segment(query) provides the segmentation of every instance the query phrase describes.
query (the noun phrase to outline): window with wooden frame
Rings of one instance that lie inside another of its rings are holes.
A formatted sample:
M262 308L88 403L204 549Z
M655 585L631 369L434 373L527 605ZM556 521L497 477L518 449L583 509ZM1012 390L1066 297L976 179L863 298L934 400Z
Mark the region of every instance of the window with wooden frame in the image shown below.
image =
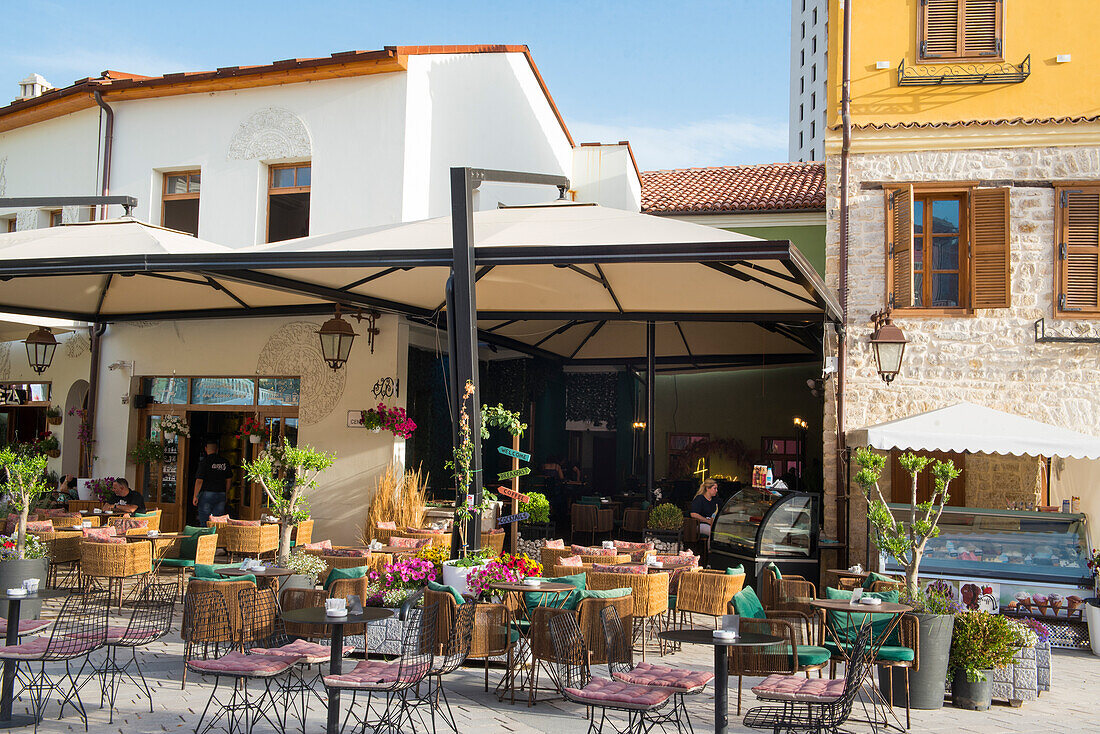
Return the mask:
M1060 317L1100 317L1100 186L1064 186L1055 189L1055 294L1054 313Z
M920 0L918 12L918 62L965 61L1003 61L1003 0Z
M63 214L62 210L53 210L48 213L49 219L49 227L55 227L63 225Z
M13 217L7 220L7 224L6 231L9 232L13 232L17 231L16 226L17 228L17 221L15 217Z
M956 315L982 308L1008 308L1011 304L1009 203L1008 189L974 188L965 185L907 186L886 189L886 211L887 305L896 310L907 310L916 315Z
M201 180L200 171L189 171L165 173L163 177L162 210L162 226L191 234L197 237L198 231Z
M269 170L269 197L267 242L275 242L309 235L311 167L310 163L297 163L287 165L271 166Z

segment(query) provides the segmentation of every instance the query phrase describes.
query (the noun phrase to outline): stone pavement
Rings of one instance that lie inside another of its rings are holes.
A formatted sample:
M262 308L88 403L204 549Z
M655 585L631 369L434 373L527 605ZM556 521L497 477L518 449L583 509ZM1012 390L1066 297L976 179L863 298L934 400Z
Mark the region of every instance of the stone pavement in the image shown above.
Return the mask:
M1061 651L1054 654L1052 690L1035 701L1016 709L997 704L988 712L967 712L948 706L939 711L913 712L913 732L949 732L953 734L1008 732L1056 733L1098 731L1096 691L1100 690L1100 659L1086 653ZM141 654L147 679L155 690L152 714L149 710L149 701L137 698L131 688L121 688L113 725L108 723L108 712L98 707L98 681L88 682L81 694L89 709L89 731L128 734L193 731L209 695L212 684L191 672L185 691L180 689L183 647L179 637L177 633L152 645ZM586 732L585 708L561 701L540 703L531 708L517 700L515 706L497 701L495 694L483 692L483 668L461 669L446 679L447 693L464 732L516 732L520 734L569 734ZM689 710L697 734L713 731L713 690L706 693L689 699ZM679 653L666 655L662 661L701 670L711 669L712 650L685 645ZM69 709L64 720L57 721L57 705L52 704L39 732L80 732L84 728ZM312 702L306 732L324 732L325 715L320 703ZM730 732L752 731L742 726L733 709L737 691L731 689ZM755 680L745 680L746 709L755 701L749 689ZM490 669L490 689L501 678L499 669ZM848 726L852 732L870 732L869 725ZM257 726L256 731L271 731L271 727ZM896 710L904 722L904 708ZM602 666L596 673L607 675ZM17 702L16 710L26 710Z

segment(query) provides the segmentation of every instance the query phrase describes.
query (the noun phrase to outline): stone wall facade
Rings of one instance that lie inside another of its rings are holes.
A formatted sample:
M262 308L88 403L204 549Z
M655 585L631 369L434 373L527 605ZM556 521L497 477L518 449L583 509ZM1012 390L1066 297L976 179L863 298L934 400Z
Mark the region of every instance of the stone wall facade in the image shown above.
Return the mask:
M849 274L845 408L847 430L897 419L966 401L1086 433L1097 433L1100 422L1100 349L1096 345L1035 343L1034 321L1046 317L1047 327L1066 334L1100 336L1100 321L1075 320L1053 321L1055 200L1050 181L1100 180L1100 147L1068 146L1032 148L1000 148L853 154L850 159ZM889 386L878 377L869 340L873 329L869 316L886 305L886 209L883 189L862 187L863 182L904 183L985 181L1010 182L1011 308L977 310L969 316L895 317L909 340L900 376ZM1037 479L1036 461L991 456L991 462L968 462L968 490L985 505L1002 507L1014 496L1026 500ZM828 221L826 240L827 283L837 289L839 278L839 155L827 157ZM836 532L836 495L835 384L827 392L823 438L826 487L826 534ZM862 559L866 541L864 503L857 487L852 490L850 535L853 561Z

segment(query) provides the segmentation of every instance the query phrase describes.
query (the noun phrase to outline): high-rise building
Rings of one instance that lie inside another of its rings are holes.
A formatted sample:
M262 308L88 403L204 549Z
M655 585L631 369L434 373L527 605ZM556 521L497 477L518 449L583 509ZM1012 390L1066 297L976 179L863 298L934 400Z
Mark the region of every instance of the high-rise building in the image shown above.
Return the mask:
M824 160L824 147L826 107L828 0L791 0L791 35L789 137L789 160L794 161Z

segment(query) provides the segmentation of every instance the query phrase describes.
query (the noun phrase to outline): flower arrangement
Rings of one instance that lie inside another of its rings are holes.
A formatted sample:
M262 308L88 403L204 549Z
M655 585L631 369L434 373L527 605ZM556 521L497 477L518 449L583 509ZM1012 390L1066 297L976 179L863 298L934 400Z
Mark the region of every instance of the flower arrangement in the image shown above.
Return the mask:
M88 486L93 496L99 501L103 503L114 503L116 498L112 490L112 486L117 478L109 476L110 477L94 478L88 481Z
M60 454L60 445L58 439L52 432L47 430L42 433L28 448L32 451L38 453L43 453L53 458L57 458Z
M89 444L92 440L92 432L91 427L87 420L88 414L86 410L78 408L72 408L67 412L71 416L76 416L80 422L77 432L78 441L82 444Z
M432 545L428 545L416 551L413 556L432 563L435 568L437 575L441 577L442 573L442 563L450 558L449 548L441 546Z
M520 578L535 577L541 576L543 569L542 564L532 559L524 553L515 555L505 554L501 556L500 561Z
M295 573L309 577L314 585L318 583L321 576L328 568L327 563L318 556L306 553L304 549L296 549L289 554L284 567Z
M368 575L368 585L363 603L368 606L380 606L390 608L399 606L406 598L431 581L435 581L438 577L436 567L431 561L414 556L407 556L384 567L382 571L371 571Z
M251 416L246 416L243 421L241 427L238 432L237 437L242 440L247 438L256 437L262 441L268 440L270 436L270 430L264 420Z
M36 536L32 534L27 534L24 540L23 553L23 558L28 559L44 558L50 554L47 545ZM9 536L0 535L0 560L7 560L20 558L17 551L18 543L17 534Z
M406 439L410 438L417 427L416 423L409 418L405 409L397 406L390 408L380 402L377 407L363 412L362 425L369 430L376 431L384 429L389 431L399 438Z
M515 569L510 568L500 560L494 560L470 572L467 577L467 588L476 598L481 599L488 596L492 584L521 581Z
M1033 646L1037 643L1044 643L1050 641L1050 629L1044 624L1033 618L1024 618L1018 622L1028 628L1035 637L1036 642L1029 646Z
M161 419L159 429L164 434L174 434L186 437L190 437L190 429L189 425L182 417L174 415L167 415Z
M922 592L919 588L914 595L906 586L902 588L899 601L911 607L913 612L918 613L940 615L954 615L966 609L954 599L949 586L940 579L928 585Z

